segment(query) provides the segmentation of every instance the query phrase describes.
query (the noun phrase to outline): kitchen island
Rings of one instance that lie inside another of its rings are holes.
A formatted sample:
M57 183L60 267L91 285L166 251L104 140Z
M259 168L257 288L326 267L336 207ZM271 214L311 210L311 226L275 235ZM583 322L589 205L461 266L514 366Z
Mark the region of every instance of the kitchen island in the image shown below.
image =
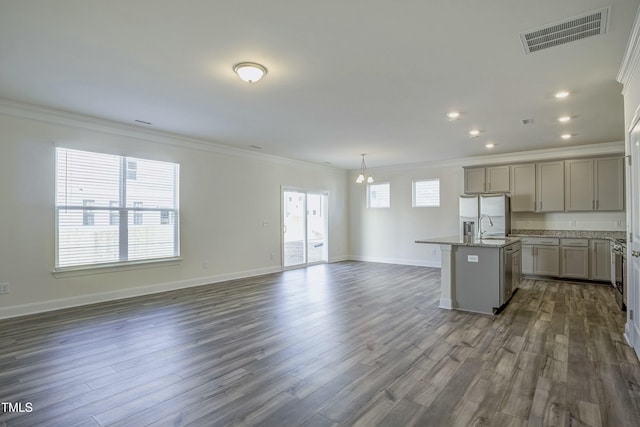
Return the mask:
M441 292L440 307L447 309L458 309L489 314L493 314L509 300L515 287L520 281L521 273L520 238L516 237L477 239L473 238L469 239L455 236L419 240L415 243L428 244L439 244L441 251Z

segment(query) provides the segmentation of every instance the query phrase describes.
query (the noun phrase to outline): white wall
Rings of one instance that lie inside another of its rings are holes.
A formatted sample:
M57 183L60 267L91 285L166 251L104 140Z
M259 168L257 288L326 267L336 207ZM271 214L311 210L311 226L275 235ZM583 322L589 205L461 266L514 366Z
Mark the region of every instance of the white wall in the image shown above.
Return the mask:
M350 258L359 260L440 267L439 245L416 244L414 240L458 235L458 196L464 192L464 166L540 161L554 159L622 154L624 150L624 142L616 142L553 150L539 150L514 154L487 156L482 158L462 159L438 165L408 165L368 170L377 183L389 182L391 190L391 207L387 209L371 209L366 207L366 184L356 184L355 179L359 171L351 171L349 178L349 226ZM582 213L514 213L511 227L523 229L625 231L625 212ZM441 183L441 206L437 208L412 208L412 180L439 178ZM570 223L573 219L575 226Z
M92 302L276 271L281 270L281 185L329 191L329 256L331 261L345 259L348 252L347 229L347 172L329 167L256 154L145 130L29 106L0 101L0 283L10 283L11 293L0 297L0 318ZM181 167L181 262L177 264L83 275L66 274L56 278L52 273L54 266L54 150L56 144L61 146L179 163ZM203 269L203 261L208 261L208 269ZM263 221L270 223L264 228Z

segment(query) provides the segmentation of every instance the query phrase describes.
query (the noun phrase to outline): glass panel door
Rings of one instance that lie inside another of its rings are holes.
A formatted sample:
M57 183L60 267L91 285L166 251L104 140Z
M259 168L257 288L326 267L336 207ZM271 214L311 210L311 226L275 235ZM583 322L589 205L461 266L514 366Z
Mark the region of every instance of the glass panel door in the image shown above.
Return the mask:
M283 243L283 259L284 267L289 267L304 264L306 263L305 242L306 218L305 214L306 208L306 193L295 191L283 191L283 198L284 203L283 210L283 230L284 234Z
M311 192L283 189L283 264L284 268L298 267L313 263L328 262L327 216L327 203L328 197L326 193Z
M328 262L328 255L326 237L326 214L324 211L324 206L326 203L326 195L320 194L307 194L307 245L308 263Z

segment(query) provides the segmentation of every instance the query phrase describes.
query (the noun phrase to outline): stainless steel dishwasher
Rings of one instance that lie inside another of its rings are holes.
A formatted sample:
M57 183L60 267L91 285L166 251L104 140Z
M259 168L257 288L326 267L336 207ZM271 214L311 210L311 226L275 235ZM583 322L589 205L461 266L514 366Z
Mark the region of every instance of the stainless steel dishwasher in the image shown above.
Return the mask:
M520 281L521 271L521 245L518 243L508 246L504 250L504 275L501 282L500 297L500 305L502 305L509 300L513 293L514 289Z

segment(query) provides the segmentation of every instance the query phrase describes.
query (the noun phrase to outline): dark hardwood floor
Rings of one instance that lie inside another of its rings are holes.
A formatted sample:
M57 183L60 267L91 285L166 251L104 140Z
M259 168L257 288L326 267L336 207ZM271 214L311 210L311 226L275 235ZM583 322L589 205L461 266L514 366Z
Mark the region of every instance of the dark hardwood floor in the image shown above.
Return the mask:
M32 413L0 412L0 426L215 426L238 425L281 426L640 426L640 363L622 336L624 317L615 304L610 286L524 280L509 306L497 317L437 309L439 294L439 269L357 262L342 262L195 288L0 321L0 401L33 405Z

